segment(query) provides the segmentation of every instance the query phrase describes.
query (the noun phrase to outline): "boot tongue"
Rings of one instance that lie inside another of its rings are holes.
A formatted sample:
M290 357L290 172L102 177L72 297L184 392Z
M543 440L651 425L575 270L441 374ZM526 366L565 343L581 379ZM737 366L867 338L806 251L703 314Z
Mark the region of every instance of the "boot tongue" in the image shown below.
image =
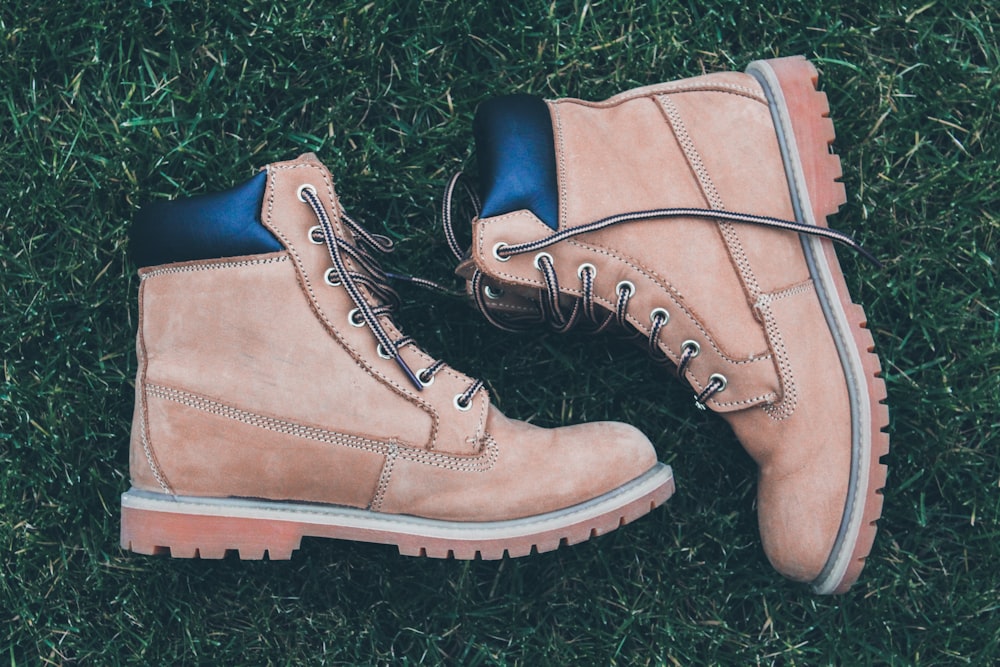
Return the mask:
M480 177L480 188L483 204L480 216L486 218L525 209L529 210L550 228L558 229L558 190L555 151L552 124L547 104L541 97L519 94L492 99L478 106L473 126Z
M459 277L467 281L472 280L477 267L476 266L474 261L471 257L462 261L455 269L455 274Z
M324 166L315 153L311 152L301 153L295 160L289 162L292 163L313 164L315 165Z

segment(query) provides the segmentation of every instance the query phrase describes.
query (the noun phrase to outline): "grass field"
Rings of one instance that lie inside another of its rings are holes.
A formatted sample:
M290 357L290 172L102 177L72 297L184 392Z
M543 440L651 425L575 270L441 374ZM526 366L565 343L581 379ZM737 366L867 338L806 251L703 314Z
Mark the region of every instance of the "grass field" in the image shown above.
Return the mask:
M757 8L722 2L468 3L386 2L1 1L0 9L0 357L0 662L14 664L431 664L492 665L995 664L1000 662L1000 322L998 176L1000 172L1000 6L995 2L768 2ZM880 270L842 252L851 291L865 305L885 369L892 411L890 473L880 533L861 581L844 597L820 598L774 574L762 553L756 529L754 467L722 421L695 410L688 390L649 363L643 352L611 339L495 331L461 302L405 286L401 322L430 352L487 381L504 413L547 426L608 418L632 423L646 432L677 475L678 492L664 508L604 538L528 559L468 563L404 558L390 547L308 539L291 562L187 561L129 555L118 548L118 495L127 488L137 284L126 241L130 218L140 201L217 190L247 179L261 165L311 150L331 166L351 215L400 240L395 268L447 282L452 270L437 214L439 193L453 170L473 167L470 120L479 101L508 91L599 99L633 86L748 65L753 59L802 53L816 62L835 117L849 200L832 224L853 234L886 265Z

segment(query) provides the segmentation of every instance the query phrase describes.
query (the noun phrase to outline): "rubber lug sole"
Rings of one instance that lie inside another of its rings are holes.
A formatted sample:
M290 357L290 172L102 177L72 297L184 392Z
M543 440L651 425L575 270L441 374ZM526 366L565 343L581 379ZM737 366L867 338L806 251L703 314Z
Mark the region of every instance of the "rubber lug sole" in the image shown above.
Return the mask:
M244 560L286 560L300 547L302 537L321 537L395 545L403 555L443 558L492 560L554 550L563 545L576 544L611 531L642 516L663 503L675 492L671 467L659 463L644 475L595 499L565 509L527 518L492 522L454 522L385 514L347 507L243 499L184 497L131 489L121 497L121 547L138 553L186 558L218 559L233 554Z
M846 503L841 529L826 566L811 585L816 593L845 593L858 578L872 547L882 509L888 467L880 461L889 451L887 395L879 361L863 309L852 301L833 244L816 238L806 238L803 242L811 270L844 365L852 397L852 416L857 431L852 451L852 488ZM818 74L814 66L801 56L753 62L747 71L761 82L770 101L792 191L800 221L827 227L827 216L834 214L846 200L839 157L830 148L835 136L826 94L817 90Z

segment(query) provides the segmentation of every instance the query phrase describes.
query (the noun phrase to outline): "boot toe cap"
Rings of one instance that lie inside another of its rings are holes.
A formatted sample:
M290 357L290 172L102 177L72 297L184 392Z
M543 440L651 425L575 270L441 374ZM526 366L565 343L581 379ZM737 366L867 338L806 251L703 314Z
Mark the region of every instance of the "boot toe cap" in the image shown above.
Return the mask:
M509 419L493 407L487 423L483 459L491 462L478 469L461 471L404 461L397 462L381 510L455 521L498 521L535 516L568 508L593 499L623 486L645 474L657 464L655 451L647 438L636 429L624 424L600 422L548 429Z

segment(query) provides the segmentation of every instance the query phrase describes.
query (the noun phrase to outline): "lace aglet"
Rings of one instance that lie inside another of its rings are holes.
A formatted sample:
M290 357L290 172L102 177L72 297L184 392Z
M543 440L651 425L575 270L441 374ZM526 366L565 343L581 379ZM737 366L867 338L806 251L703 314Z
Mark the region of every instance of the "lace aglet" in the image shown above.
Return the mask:
M403 359L401 355L397 354L395 357L396 364L400 367L410 380L411 382L418 391L422 391L424 387L423 383L418 379L416 375Z
M857 252L866 260L879 269L884 268L884 264L874 255L854 240L847 237L836 240L838 240Z
M876 256L864 249L859 246L859 250L863 257L873 264L876 268L880 269L884 269L884 265Z

